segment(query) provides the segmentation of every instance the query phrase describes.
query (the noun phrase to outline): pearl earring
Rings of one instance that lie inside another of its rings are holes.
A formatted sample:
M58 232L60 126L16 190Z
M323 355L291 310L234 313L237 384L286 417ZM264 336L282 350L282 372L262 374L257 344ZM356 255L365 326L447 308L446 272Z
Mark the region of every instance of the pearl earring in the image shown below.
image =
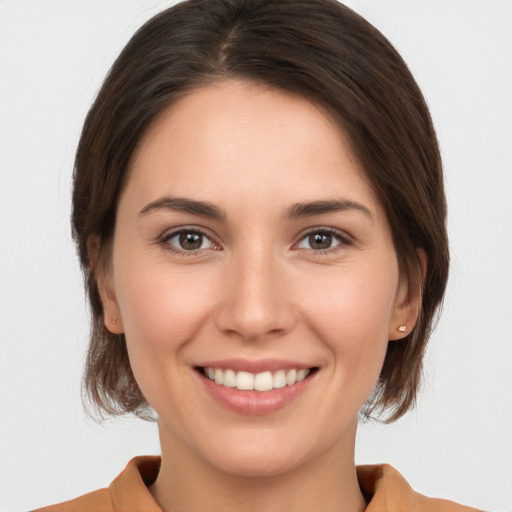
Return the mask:
M397 330L402 333L406 332L407 328L407 326L405 325L402 325L398 326Z

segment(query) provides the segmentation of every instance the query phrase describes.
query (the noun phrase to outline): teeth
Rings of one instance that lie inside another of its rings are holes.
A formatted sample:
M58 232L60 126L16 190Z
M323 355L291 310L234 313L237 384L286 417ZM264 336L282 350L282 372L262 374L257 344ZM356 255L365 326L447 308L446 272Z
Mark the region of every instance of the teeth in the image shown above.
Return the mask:
M304 380L311 371L310 369L303 369L279 370L273 373L269 371L254 374L244 371L236 372L232 369L204 368L204 374L211 380L217 384L241 390L267 391L293 385Z
M247 372L241 371L237 373L236 381L236 385L237 389L242 390L254 390L254 374Z
M286 375L286 384L289 385L293 385L296 381L297 374L297 370L293 369L292 368Z
M229 369L224 372L223 379L223 385L229 387L236 387L237 383L237 378L236 373L232 370Z
M254 379L254 389L258 391L267 391L273 389L273 380L272 373L269 371L257 374Z
M273 388L281 388L286 386L286 374L284 370L279 370L274 374L273 379Z
M302 369L297 372L297 382L304 380L304 378L308 375L309 371L310 370Z

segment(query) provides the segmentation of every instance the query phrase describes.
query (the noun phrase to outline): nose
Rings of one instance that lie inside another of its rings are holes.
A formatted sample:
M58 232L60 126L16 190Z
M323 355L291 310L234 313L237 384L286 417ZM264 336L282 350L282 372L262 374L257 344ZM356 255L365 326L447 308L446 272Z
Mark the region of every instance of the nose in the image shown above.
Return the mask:
M222 284L222 288L219 292L220 298L216 314L217 327L225 333L252 341L276 337L287 333L292 329L296 321L296 315L290 291L286 284L286 273L276 256L271 254L260 254L252 254L235 258L226 267Z

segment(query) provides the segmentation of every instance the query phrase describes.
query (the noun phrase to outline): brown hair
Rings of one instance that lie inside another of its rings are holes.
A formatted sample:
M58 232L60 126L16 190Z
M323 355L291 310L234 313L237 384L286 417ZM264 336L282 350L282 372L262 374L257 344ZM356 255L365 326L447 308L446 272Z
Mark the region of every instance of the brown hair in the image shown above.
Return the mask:
M418 390L423 355L436 312L442 300L448 274L448 248L445 225L446 210L439 150L432 122L424 99L405 63L384 36L356 13L334 0L189 0L169 8L148 21L131 39L113 65L86 119L77 152L74 176L72 225L91 305L93 322L84 380L86 394L99 411L114 414L132 412L142 417L149 417L149 408L131 372L124 335L113 335L105 328L96 272L108 265L119 196L125 182L130 159L142 137L157 114L193 88L231 78L246 79L300 95L325 108L347 134L352 146L387 214L393 236L401 273L411 287L423 286L421 310L415 329L404 340L390 342L378 383L365 408L365 415L389 411L388 421L394 421L413 405ZM87 243L94 237L99 240L97 269L91 269ZM429 260L424 283L416 248L423 248Z

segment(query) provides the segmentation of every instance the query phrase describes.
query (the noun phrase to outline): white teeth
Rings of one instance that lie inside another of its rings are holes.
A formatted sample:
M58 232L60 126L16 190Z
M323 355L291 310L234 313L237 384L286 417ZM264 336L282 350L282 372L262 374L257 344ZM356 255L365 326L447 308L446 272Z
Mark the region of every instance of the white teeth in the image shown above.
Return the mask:
M293 369L292 368L286 375L286 381L287 385L293 385L296 381L297 374L297 370Z
M242 390L254 390L254 374L247 372L241 371L237 373L236 384L237 389Z
M254 389L258 391L267 391L273 389L273 381L272 374L269 370L268 372L259 373L255 376L254 383Z
M286 386L286 375L284 370L279 370L274 374L273 379L273 388L281 388Z
M297 382L304 380L304 378L308 375L309 371L310 370L302 369L297 372Z
M236 387L237 383L237 378L236 373L232 370L229 369L224 372L223 379L223 385L229 387Z
M267 391L293 385L305 379L310 373L311 369L304 369L278 370L274 373L267 371L256 374L244 371L236 372L231 369L205 368L204 372L206 376L217 384L241 390L246 390Z

